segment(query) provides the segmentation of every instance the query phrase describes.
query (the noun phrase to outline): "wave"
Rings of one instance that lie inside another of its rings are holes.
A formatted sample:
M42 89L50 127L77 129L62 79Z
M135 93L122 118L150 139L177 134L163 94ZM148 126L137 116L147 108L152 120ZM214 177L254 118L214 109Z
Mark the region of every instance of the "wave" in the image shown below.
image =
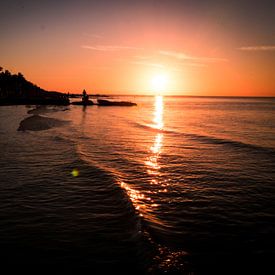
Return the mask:
M144 124L136 122L129 122L133 125L139 128L144 129L158 133L164 133L171 134L179 136L182 136L196 141L213 144L217 145L221 145L234 147L240 149L247 149L265 153L275 154L275 149L274 149L270 147L263 146L247 143L240 141L207 135L196 134L196 133L181 132L174 129L159 129L157 128L153 125L144 123Z
M148 268L153 271L169 272L173 266L174 270L176 268L181 269L181 264L186 255L186 252L181 250L177 251L169 248L163 240L159 239L164 236L170 236L171 232L171 228L164 221L159 219L154 213L141 211L131 196L131 192L134 197L142 196L142 201L147 198L143 191L140 191L135 184L131 184L131 180L127 171L121 170L111 165L109 161L107 162L101 161L88 154L79 143L77 147L77 152L81 160L97 171L98 174L92 176L98 178L98 181L103 182L107 179L111 180L111 185L107 187L110 200L114 202L114 211L119 205L121 218L118 214L118 219L121 219L120 222L125 223L136 224L137 231L132 233L132 237L138 247L137 253ZM141 172L139 170L139 178L142 180ZM166 265L167 261L172 265Z
M253 144L247 143L240 141L232 140L224 138L215 137L211 136L202 135L191 133L184 133L184 135L190 138L199 140L205 142L220 145L226 145L231 146L236 148L254 150L260 152L271 153L275 153L275 151L273 148L261 146Z

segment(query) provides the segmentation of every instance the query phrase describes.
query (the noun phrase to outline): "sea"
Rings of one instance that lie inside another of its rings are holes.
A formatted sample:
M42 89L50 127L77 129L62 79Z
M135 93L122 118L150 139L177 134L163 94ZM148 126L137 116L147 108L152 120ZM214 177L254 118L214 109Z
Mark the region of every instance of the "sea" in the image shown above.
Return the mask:
M39 274L44 271L51 275L55 270L59 274L143 274L275 274L275 98L215 97L177 97L159 96L113 96L109 100L128 100L136 102L138 106L45 106L0 106L0 240L1 266ZM33 127L18 131L20 123L33 115L45 118L41 123L39 119ZM39 123L48 124L44 128Z

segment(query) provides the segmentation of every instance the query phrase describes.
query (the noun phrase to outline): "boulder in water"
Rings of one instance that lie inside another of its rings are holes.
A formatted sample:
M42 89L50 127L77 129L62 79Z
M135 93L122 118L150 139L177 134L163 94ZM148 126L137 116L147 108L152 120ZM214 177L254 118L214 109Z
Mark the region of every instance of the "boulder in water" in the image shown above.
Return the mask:
M34 115L32 116L27 118L21 121L19 126L18 131L24 131L28 130L33 131L39 131L46 130L50 129L54 127L58 127L62 126L67 123L69 122L65 121L64 121L53 118L43 117L38 115Z

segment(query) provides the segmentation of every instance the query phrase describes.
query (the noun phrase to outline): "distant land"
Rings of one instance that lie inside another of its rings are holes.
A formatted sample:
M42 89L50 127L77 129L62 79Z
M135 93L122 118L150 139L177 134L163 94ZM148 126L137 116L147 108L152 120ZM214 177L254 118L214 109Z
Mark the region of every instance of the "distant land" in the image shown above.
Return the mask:
M27 80L25 78L22 73L15 74L11 74L11 72L0 67L0 105L21 105L30 104L45 105L69 105L70 103L68 95L60 92L52 91L47 91L41 88Z

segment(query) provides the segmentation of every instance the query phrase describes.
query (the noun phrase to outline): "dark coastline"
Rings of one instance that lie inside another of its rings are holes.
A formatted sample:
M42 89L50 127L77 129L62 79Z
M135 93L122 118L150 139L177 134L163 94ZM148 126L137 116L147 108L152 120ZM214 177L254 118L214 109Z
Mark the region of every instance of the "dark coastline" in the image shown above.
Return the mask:
M21 73L16 74L12 74L7 70L0 72L0 106L15 105L69 105L70 103L68 95L60 92L51 91L47 91L41 88L27 80L25 78Z
M69 99L64 95L60 93L60 94L51 96L49 91L49 95L36 98L28 97L30 98L11 97L3 99L0 99L0 106L19 105L59 105L66 106L70 104Z

